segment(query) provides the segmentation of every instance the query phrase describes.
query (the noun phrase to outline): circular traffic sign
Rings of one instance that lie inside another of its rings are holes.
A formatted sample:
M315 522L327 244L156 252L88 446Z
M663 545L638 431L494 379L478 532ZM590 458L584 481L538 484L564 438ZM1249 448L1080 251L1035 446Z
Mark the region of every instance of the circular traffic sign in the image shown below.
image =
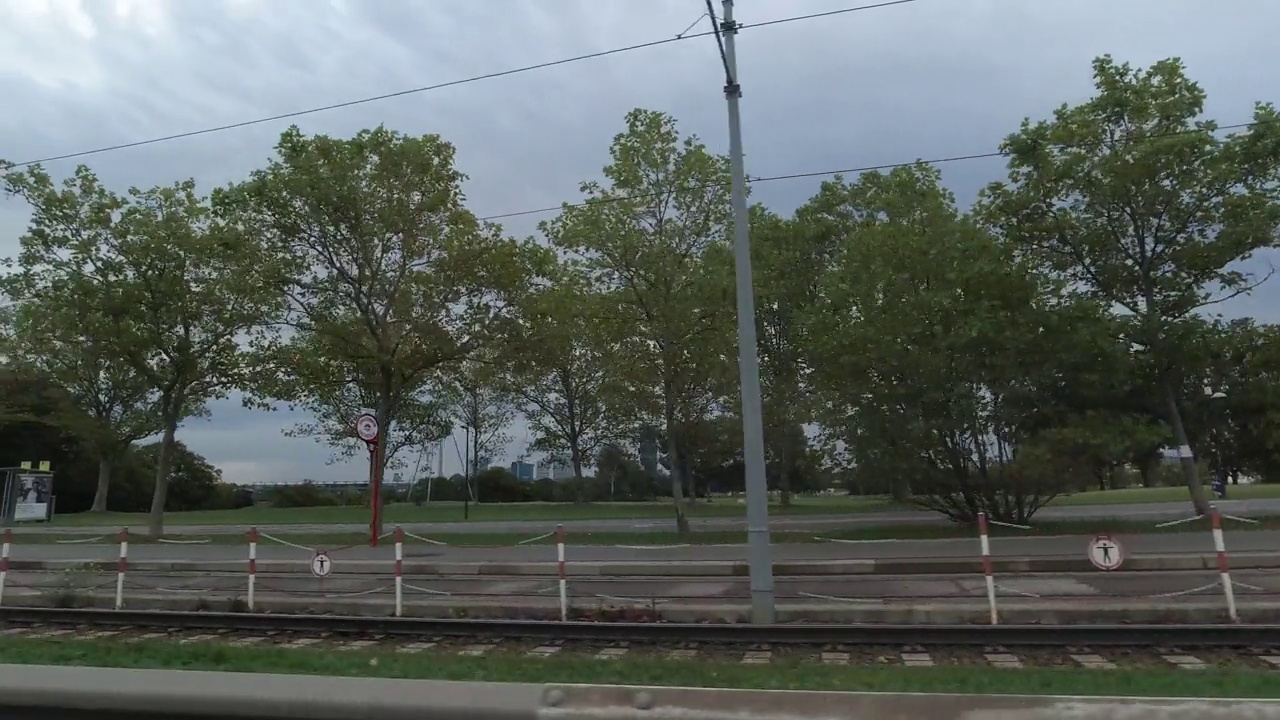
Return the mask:
M327 554L323 552L317 552L313 557L310 564L311 573L315 576L321 578L328 576L331 572L332 568L332 562Z
M365 413L359 416L356 421L356 431L359 438L367 443L377 442L379 432L379 428L377 419L374 415Z
M1088 555L1092 564L1100 570L1109 571L1118 569L1123 561L1123 552L1119 543L1108 535L1099 535L1091 540L1088 549Z

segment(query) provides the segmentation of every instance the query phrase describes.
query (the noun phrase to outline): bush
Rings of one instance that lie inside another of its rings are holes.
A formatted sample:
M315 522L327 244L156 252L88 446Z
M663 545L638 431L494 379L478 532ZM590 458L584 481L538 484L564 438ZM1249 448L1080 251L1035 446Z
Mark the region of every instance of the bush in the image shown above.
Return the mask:
M307 482L293 485L286 485L269 488L263 491L264 498L274 507L281 508L315 507L336 506L341 504L338 497L312 483Z

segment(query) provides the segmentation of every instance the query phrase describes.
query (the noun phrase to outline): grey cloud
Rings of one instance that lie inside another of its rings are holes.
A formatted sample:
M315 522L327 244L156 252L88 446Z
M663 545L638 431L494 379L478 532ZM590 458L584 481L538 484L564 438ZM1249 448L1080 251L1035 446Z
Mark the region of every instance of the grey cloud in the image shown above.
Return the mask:
M8 101L0 120L0 157L19 161L229 123L673 36L703 12L700 0L601 2L597 0L435 0L431 2L283 0L82 2L0 3L0 96ZM1277 98L1280 83L1270 71L1280 59L1272 30L1280 19L1280 6L1265 0L1206 3L1201 0L922 0L908 5L742 31L739 52L748 171L757 176L846 168L990 151L1026 116L1039 118L1090 93L1089 60L1104 52L1143 65L1169 55L1180 55L1209 93L1209 114L1226 123L1248 119L1253 101ZM655 48L219 133L83 158L115 186L157 184L194 176L205 189L238 179L265 161L282 127L294 121L306 131L345 135L378 123L409 133L438 132L457 145L472 208L484 216L544 207L575 199L578 182L598 175L626 111L638 105L668 111L717 151L726 148L721 69L711 38L696 38ZM359 466L325 466L328 451L308 441L282 438L283 415L249 412L231 401L214 405L213 422L191 421L181 432L191 446L244 479L359 476ZM860 4L852 0L790 0L785 3L739 2L737 18L746 24ZM1003 172L999 160L946 164L943 175L963 203ZM753 198L788 212L814 192L820 178L759 184ZM1274 283L1221 309L1279 319L1280 290ZM27 214L16 201L0 201L0 255L11 255ZM534 233L538 216L503 221L514 234ZM62 9L41 19L32 13L37 4ZM54 172L69 172L75 160L51 164ZM460 466L450 446L445 468ZM123 6L135 8L131 18L116 17Z

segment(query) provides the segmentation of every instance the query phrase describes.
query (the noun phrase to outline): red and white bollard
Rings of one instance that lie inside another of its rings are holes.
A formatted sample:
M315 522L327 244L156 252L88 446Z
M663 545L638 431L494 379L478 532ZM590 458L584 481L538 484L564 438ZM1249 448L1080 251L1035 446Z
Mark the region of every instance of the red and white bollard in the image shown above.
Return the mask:
M396 617L401 617L403 612L403 531L401 527L397 526L394 531L395 543L394 585L395 597L395 606L394 613Z
M1216 507L1210 507L1210 513L1212 524L1212 531L1219 573L1230 619L1233 622L1239 622L1238 615L1234 594L1232 581L1230 577L1229 566L1221 520L1221 515Z
M568 603L566 569L565 540L565 532L562 525L556 525L556 535L558 570L558 579L560 610L560 617L562 622L567 621L568 615Z
M128 540L129 536L128 528L123 528L119 534L119 552L116 589L115 598L115 610L122 610L124 603L124 584L127 567Z
M985 512L980 512L977 517L980 535L981 555L990 614L990 621L993 626L999 623L996 594L996 590L990 553L987 516Z
M0 605L2 605L4 587L6 582L10 561L10 553L12 538L11 530L5 529L3 533L3 540L0 546Z
M256 579L257 546L259 538L259 534L255 527L251 527L248 533L248 567L247 590L247 597L246 601L247 607L250 612L254 611L255 605Z

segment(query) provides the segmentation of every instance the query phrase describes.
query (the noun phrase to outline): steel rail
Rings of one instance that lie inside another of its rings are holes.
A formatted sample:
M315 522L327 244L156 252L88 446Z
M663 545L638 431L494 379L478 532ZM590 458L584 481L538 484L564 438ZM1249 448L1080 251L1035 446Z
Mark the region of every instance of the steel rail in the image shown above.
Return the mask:
M1118 646L1235 647L1280 646L1280 625L1213 624L1197 625L994 625L780 624L761 626L726 624L553 622L534 620L492 620L303 615L66 608L0 607L0 622L12 623L165 628L209 631L318 633L403 636L428 636L601 642L805 645L863 645L999 646L1014 647Z

